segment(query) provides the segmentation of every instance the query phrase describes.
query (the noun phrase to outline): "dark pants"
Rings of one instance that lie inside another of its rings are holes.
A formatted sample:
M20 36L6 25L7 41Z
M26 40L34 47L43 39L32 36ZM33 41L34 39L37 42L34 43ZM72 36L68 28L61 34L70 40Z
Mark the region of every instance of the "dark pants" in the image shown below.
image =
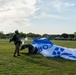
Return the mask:
M19 50L20 44L18 43L14 45L16 46L15 47L14 56L16 56L16 53L19 57L20 53L19 55Z

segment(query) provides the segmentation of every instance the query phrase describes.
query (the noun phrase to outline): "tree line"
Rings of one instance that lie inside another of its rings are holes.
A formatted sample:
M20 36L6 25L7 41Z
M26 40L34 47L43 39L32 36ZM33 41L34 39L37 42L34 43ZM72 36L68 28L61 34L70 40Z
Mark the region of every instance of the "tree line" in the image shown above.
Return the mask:
M56 40L76 40L76 32L75 32L72 34L62 33L61 35L55 34L54 35L50 34L43 34L43 35L32 33L31 32L26 34L27 33L20 32L21 39L22 38L28 37L32 38L36 38L47 37L47 38L53 40L51 39ZM0 33L0 39L4 39L8 38L8 39L15 33L10 33L4 34L1 30Z

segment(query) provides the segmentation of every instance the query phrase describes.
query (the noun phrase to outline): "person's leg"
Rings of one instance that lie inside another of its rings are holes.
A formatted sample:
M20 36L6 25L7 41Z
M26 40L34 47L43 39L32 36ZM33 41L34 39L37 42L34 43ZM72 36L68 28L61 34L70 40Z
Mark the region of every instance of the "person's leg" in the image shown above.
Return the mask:
M17 55L20 56L19 49L20 46L18 42L16 46L17 47L17 51L16 49L17 52Z
M14 56L13 54L14 58L16 56L17 48L17 44L15 44Z
M33 54L34 50L33 46L32 48L28 48L28 54Z
M38 50L36 46L35 49L33 53L35 54L38 53Z

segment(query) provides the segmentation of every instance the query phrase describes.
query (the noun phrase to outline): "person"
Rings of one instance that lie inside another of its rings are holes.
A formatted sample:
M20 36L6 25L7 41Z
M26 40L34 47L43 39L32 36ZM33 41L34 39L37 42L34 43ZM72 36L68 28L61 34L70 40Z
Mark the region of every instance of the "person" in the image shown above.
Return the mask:
M34 54L38 53L38 51L37 47L36 47L31 44L26 44L22 45L20 50L24 50L22 49L28 48L28 53L26 54Z
M17 53L17 56L20 56L19 49L22 42L21 43L19 32L17 29L11 38L10 38L9 42L14 41L15 48L14 53L13 57L14 56L15 58Z

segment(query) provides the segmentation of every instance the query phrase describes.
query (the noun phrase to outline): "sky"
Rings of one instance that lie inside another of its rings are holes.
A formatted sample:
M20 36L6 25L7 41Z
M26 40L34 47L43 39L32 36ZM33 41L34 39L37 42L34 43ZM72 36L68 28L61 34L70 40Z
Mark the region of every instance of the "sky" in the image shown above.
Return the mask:
M73 34L75 31L76 33L76 0L0 0L0 31L2 31L6 34L7 33L14 32L15 30L19 30L19 32L28 33L33 32L31 33L40 34L60 34L64 33Z

